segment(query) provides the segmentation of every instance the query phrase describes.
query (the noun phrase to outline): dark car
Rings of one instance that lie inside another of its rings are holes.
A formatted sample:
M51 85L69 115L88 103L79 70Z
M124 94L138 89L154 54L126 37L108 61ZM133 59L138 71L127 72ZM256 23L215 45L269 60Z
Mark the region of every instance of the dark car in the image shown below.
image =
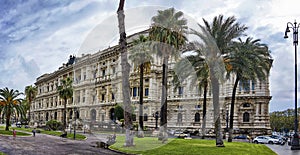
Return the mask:
M239 135L237 136L236 136L232 139L247 139L247 136L245 135Z
M22 126L21 122L17 122L16 125L18 128L21 128Z

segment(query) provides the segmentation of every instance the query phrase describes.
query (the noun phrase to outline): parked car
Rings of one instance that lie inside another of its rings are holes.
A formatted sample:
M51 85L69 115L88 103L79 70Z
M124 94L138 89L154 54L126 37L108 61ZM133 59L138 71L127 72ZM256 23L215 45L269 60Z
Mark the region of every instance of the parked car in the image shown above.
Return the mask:
M185 133L181 131L175 131L174 134L174 136L180 138L184 138L189 137L189 134L187 133Z
M278 140L276 139L274 139L268 136L257 136L259 137L255 137L253 140L253 143L259 144L257 143L267 144L271 144L278 143Z
M284 145L286 141L285 141L284 137L283 137L279 135L272 135L270 136L273 140L274 139L273 143L276 144Z
M245 135L239 135L237 136L236 136L232 139L247 139L247 136Z
M16 125L18 128L21 128L22 126L21 122L17 122Z

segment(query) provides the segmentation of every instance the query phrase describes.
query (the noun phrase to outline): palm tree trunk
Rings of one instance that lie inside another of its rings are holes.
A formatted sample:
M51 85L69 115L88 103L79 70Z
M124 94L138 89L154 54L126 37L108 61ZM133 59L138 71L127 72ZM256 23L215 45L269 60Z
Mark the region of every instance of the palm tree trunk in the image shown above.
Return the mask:
M66 111L67 107L66 109L67 102L67 98L65 96L64 100L64 104L63 115L63 125L64 129L63 127L64 131L66 128L66 123L67 125L66 120Z
M30 108L31 110L31 102L33 101L29 100L29 106L28 111L29 109L28 116L28 122L30 125L30 119L31 113Z
M6 125L5 130L8 131L9 131L10 121L10 119L11 115L9 111L6 115Z
M168 68L168 57L165 56L163 59L163 65L162 88L161 103L161 107L160 118L161 116L160 125L160 130L158 139L163 141L164 142L168 140L168 136L166 131L167 129L167 86Z
M212 91L213 95L213 99L214 117L214 128L216 136L216 146L219 147L224 147L224 144L222 138L221 126L220 115L219 95L219 82L217 78L211 72L210 78L211 76Z
M125 146L129 147L134 145L133 141L133 137L134 135L132 129L132 112L130 96L130 87L129 78L130 66L127 59L127 46L125 29L125 25L124 21L125 17L123 9L125 0L120 0L119 5L117 12L118 16L119 32L120 35L119 44L121 51L121 56L122 76L122 89L124 108L124 118L126 134L125 142L124 146Z
M0 116L1 120L0 118L0 123L2 123L4 119L3 116L2 109L0 109Z
M203 110L202 125L202 139L206 138L205 137L206 120L206 108L207 100L206 102L207 98L207 88L208 86L207 81L204 86L204 91L203 106Z
M238 75L237 77L234 84L232 95L231 101L230 112L230 118L229 133L228 142L232 142L233 132L233 125L234 113L234 109L235 99L237 86L240 79Z
M141 63L140 66L140 81L139 96L139 103L140 101L139 106L139 126L138 137L142 138L143 136L144 138L143 127L143 88L144 90L143 86L143 82L144 68L144 63Z

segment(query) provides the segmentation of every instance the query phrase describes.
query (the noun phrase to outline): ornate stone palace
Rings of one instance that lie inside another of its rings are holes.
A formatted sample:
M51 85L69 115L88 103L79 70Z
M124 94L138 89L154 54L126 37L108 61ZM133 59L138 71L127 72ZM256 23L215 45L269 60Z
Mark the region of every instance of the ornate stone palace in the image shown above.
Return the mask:
M73 80L73 98L67 101L67 119L69 124L75 119L80 120L83 125L87 126L91 129L104 128L114 120L114 109L117 104L122 104L122 79L119 48L117 45L97 52L93 54L83 54L79 57L71 56L68 62L52 73L42 75L38 77L35 83L38 89L38 92L35 100L31 107L31 123L45 124L49 120L54 119L62 122L63 100L58 96L57 87L62 79L70 76ZM266 81L248 82L248 88L240 84L237 93L234 113L234 132L239 134L244 133L253 135L270 133L271 129L269 119L269 102L271 98L269 88L269 80ZM172 82L172 68L175 62L171 59L169 69L170 71L168 81L168 128L195 130L201 129L202 119L202 112L203 92L197 92L198 88L190 83L191 81L185 80L181 86L176 89ZM162 62L161 58L154 56L150 71L144 75L144 125L150 128L154 128L156 124L155 113L160 110L160 105L162 73ZM228 119L232 92L234 81L234 77L232 77L220 85L221 123L224 130L229 123ZM135 115L134 121L138 122L139 74L131 67L130 77L131 97ZM209 89L207 100L207 122L206 124L208 133L213 131L213 114L212 95ZM128 40L132 39L139 34L133 34ZM75 108L77 112L75 117Z

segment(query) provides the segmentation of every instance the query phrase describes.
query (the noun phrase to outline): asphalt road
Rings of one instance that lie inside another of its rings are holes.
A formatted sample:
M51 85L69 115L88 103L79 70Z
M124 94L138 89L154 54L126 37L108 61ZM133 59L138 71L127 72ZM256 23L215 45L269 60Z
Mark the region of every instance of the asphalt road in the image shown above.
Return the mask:
M287 145L287 143L284 145L266 144L264 144L268 147L276 153L276 154L281 155L300 155L300 150L291 150L291 146ZM262 144L258 144L256 145L260 145Z
M4 136L0 135L0 151L5 153L9 155L95 155L99 154L104 155L118 155L123 153L114 152L108 149L98 148L94 147L96 146L95 142L100 140L104 138L100 136L91 135L87 135L88 139L83 141L66 139L64 138L37 133L35 137L31 136L23 137L16 137L15 139L11 136Z

